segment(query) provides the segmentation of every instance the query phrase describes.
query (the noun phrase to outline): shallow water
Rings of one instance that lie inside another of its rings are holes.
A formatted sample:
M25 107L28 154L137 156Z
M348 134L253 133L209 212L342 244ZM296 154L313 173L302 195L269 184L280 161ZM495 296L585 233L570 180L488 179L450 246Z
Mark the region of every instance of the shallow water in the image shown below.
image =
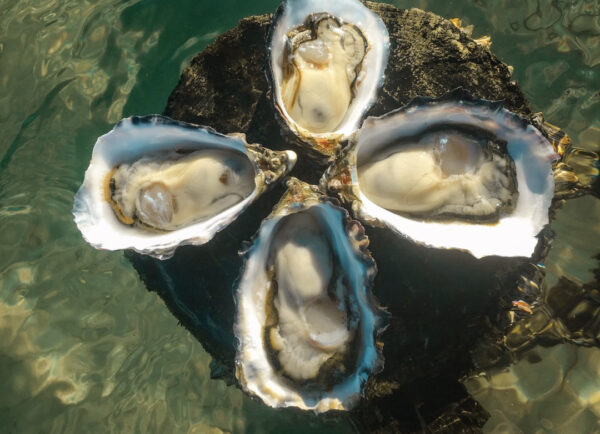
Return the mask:
M274 11L279 1L244 2L240 1L201 2L119 1L0 0L0 290L0 432L261 432L354 431L350 421L313 416L299 412L274 413L225 383L209 379L209 356L169 312L157 296L147 291L122 253L96 251L83 241L71 217L72 200L87 166L95 138L124 116L161 112L185 65L220 33L232 27L244 16ZM400 7L419 7L475 25L474 36L492 35L492 52L514 68L514 74L535 111L542 111L547 120L565 129L577 146L590 150L600 150L600 3L596 1L505 0L403 1L391 2ZM592 257L600 251L600 200L587 196L567 202L551 225L557 236L546 262L548 287L564 275L578 282L588 282L597 263Z

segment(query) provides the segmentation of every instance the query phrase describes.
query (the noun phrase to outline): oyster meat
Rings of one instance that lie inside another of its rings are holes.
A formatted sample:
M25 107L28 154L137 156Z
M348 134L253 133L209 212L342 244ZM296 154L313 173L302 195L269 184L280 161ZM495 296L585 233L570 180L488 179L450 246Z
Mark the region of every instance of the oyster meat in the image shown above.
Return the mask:
M285 0L274 18L270 34L268 50L272 99L283 122L299 139L321 154L332 155L338 146L338 142L357 129L365 114L377 97L377 92L383 80L389 49L389 39L387 30L380 18L357 0L344 0L326 3L314 0Z
M75 221L84 238L95 247L108 250L131 249L163 259L170 257L178 245L205 243L242 213L267 187L282 178L295 165L296 155L290 151L276 152L246 142L242 134L222 135L209 128L195 126L156 115L123 119L111 131L97 140L82 186L76 194L73 210Z
M371 224L388 227L397 233L428 246L467 250L477 257L493 255L506 256L531 256L537 244L537 235L549 221L549 209L554 191L552 163L557 157L552 146L540 132L523 118L504 109L500 104L471 98L461 90L438 99L417 98L405 107L378 118L368 118L337 162L329 168L322 180L323 188L337 192L345 201L350 202L355 213L359 218Z
M109 200L120 220L126 224L137 224L161 230L174 230L194 222L207 219L242 201L251 194L255 187L254 178L254 167L245 154L217 149L206 149L187 153L170 152L142 158L130 164L126 163L122 164L112 172L109 182Z
M357 161L357 172L361 190L371 201L385 209L401 214L419 216L425 219L458 219L496 221L502 215L512 212L518 196L514 164L507 154L502 143L495 143L490 139L477 136L477 132L447 130L426 133L416 139L411 138L405 143L394 141L364 161Z
M376 342L381 315L370 291L376 268L366 249L368 242L359 223L348 219L346 212L331 203L308 185L293 178L288 183L288 191L272 213L263 223L249 251L236 296L238 308L235 329L239 342L236 360L238 381L245 390L259 397L267 404L274 407L294 406L319 412L335 409L347 409L355 404L368 377L381 368L381 358Z

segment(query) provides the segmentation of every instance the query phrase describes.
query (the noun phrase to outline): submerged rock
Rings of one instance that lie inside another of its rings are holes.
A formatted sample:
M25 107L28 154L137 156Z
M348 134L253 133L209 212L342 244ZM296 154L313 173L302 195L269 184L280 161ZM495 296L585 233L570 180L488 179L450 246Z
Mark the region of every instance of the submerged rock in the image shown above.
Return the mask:
M391 235L388 231L366 227L371 249L379 270L375 283L375 295L390 312L389 328L383 333L385 365L384 372L368 381L366 398L353 415L359 428L368 431L478 432L489 416L468 394L459 380L473 370L475 353L479 368L502 357L494 343L510 326L512 300L532 301L539 295L534 290L522 292L516 287L523 275L533 277L537 271L528 259L491 257L479 260L464 252L426 248ZM402 10L389 5L367 2L368 6L382 17L390 33L391 50L385 81L370 115L380 115L407 103L416 96L438 97L460 86L477 98L502 101L506 108L527 117L533 115L525 98L510 76L510 70L485 47L475 42L451 22L433 14L416 9ZM200 341L213 358L213 375L233 382L235 343L233 332L235 307L233 295L242 261L238 253L244 241L250 239L282 193L282 187L277 187L259 200L237 221L203 247L181 247L170 260L162 261L128 252L128 256L149 289L157 292L174 314ZM178 120L210 126L223 133L245 132L249 140L277 150L289 149L293 141L277 122L270 102L265 74L265 43L271 19L270 14L242 19L237 27L225 33L192 60L169 98L164 114ZM317 183L325 168L321 163L305 157L304 151L292 148L299 153L299 160L291 175L313 184ZM534 262L545 252L541 247Z

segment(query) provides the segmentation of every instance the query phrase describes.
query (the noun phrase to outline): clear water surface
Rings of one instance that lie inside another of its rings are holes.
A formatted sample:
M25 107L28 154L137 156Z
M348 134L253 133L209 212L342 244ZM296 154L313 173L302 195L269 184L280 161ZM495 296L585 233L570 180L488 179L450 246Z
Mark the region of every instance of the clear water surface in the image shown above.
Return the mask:
M84 243L70 216L73 196L83 178L96 137L108 131L120 118L134 114L160 113L186 64L219 34L232 27L244 16L275 11L279 1L133 0L0 0L0 343L0 433L156 432L161 433L275 432L353 432L351 423L308 414L272 412L243 395L239 390L209 378L209 356L170 313L156 295L145 290L136 273L120 252L97 251ZM393 1L398 7L419 7L475 25L475 36L492 35L492 51L514 68L514 74L535 110L544 112L547 120L564 128L579 147L598 151L600 143L600 3L596 0L415 0ZM596 263L591 257L600 250L600 200L584 197L568 202L551 225L557 235L547 263L549 285L562 275L585 283Z

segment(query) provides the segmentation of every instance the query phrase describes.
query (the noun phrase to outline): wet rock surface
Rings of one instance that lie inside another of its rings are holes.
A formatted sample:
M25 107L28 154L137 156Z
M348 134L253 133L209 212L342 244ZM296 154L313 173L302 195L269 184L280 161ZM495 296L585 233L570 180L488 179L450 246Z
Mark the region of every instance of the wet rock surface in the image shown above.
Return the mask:
M531 260L491 257L479 260L464 252L424 248L399 238L384 230L366 227L372 253L379 269L373 292L390 313L388 329L383 333L385 370L370 380L366 388L366 399L352 414L361 431L386 432L478 432L489 416L466 392L459 380L473 370L473 353L479 353L478 360L495 360L499 355L485 354L506 331L512 300L529 300L537 294L521 294L517 287L522 276L532 272ZM268 86L265 76L265 46L271 15L245 18L194 58L169 98L164 114L179 120L210 126L223 133L244 132L250 142L256 142L273 149L292 149L299 154L298 164L290 174L315 185L326 167L297 148L276 120L268 95ZM509 69L486 48L477 44L450 22L436 15L418 10L401 10L389 5L367 2L369 7L381 15L390 32L391 49L385 82L370 115L380 115L407 103L415 96L438 97L460 86L476 97L502 101L506 108L526 116L532 115L529 105L516 85L510 81ZM233 295L242 265L238 252L253 235L284 191L281 184L265 195L227 229L204 246L179 248L171 260L160 261L130 252L126 253L149 289L157 292L181 323L195 335L214 358L212 375L234 382L234 361L236 342L232 331L235 309Z

